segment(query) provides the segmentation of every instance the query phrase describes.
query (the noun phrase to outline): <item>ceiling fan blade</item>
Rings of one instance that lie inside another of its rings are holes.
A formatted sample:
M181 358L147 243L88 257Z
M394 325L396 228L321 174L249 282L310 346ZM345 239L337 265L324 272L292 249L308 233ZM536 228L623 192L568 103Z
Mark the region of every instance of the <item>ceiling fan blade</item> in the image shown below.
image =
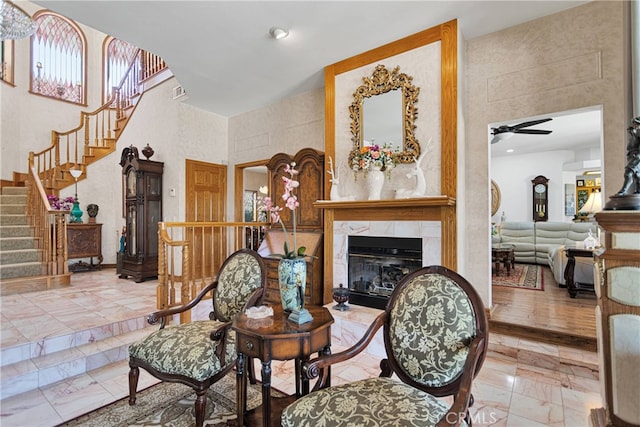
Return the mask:
M526 127L532 126L546 122L547 122L553 119L551 118L544 118L546 119L541 119L532 121L524 122L513 126L514 129L520 129Z
M544 134L544 135L552 133L552 131L548 130L528 129L517 129L513 132L515 133L522 134Z

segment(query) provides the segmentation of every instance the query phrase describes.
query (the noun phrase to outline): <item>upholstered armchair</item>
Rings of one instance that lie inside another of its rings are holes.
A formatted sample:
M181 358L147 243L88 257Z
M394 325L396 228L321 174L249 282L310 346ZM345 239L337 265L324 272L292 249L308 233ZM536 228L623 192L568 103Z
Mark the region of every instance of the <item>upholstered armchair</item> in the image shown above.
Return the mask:
M129 405L135 405L140 367L162 381L181 383L192 387L196 393L195 409L196 427L202 427L204 422L207 392L210 386L224 376L233 368L237 355L235 347L235 333L230 327L234 317L243 310L261 301L266 284L266 271L262 258L254 251L243 249L232 254L222 265L215 281L204 289L190 302L184 306L155 312L148 316L148 322L152 324L160 322L160 328L141 340L129 346ZM193 308L209 291L213 291L213 310L209 316L210 320L165 326L166 318Z
M488 340L487 322L482 301L472 286L458 274L440 265L420 269L406 276L394 289L385 311L379 315L358 343L346 350L332 355L325 355L308 361L303 367L303 374L310 379L318 378L311 394L302 397L284 409L281 419L283 427L342 426L454 426L471 424L468 409L474 403L471 391L472 381L478 373L486 355ZM326 368L335 363L349 359L362 351L382 326L387 359L382 359L380 376L337 386L327 386ZM453 395L453 403L438 398Z

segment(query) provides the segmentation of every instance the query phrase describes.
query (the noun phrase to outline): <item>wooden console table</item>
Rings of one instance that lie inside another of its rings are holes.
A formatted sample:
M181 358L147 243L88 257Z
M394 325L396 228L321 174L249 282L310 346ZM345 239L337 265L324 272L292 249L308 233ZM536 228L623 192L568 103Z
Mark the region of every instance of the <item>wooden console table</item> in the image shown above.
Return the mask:
M584 249L580 249L573 247L566 247L565 250L567 257L567 264L564 272L564 276L568 291L571 298L576 298L578 291L583 291L594 292L594 284L580 283L575 281L574 277L576 257L593 258L593 250Z
M288 320L288 313L284 313L281 306L274 305L274 316L262 319L249 319L243 312L234 319L232 327L236 332L236 348L238 355L236 366L237 370L237 419L236 426L260 426L267 427L280 424L280 415L285 406L292 402L298 397L309 393L309 381L303 377L302 364L307 361L312 353L330 354L331 326L334 322L332 315L325 307L313 306L306 306L313 318L311 322L298 325ZM296 394L278 399L271 397L271 360L290 360L295 358ZM261 378L262 382L262 406L246 412L247 362L256 357L262 362ZM331 375L327 370L326 375Z
M101 234L102 224L94 223L67 223L67 259L90 258L90 264L82 261L69 265L69 270L72 272L86 271L100 269L103 258L101 251ZM93 263L94 256L98 259L98 264Z

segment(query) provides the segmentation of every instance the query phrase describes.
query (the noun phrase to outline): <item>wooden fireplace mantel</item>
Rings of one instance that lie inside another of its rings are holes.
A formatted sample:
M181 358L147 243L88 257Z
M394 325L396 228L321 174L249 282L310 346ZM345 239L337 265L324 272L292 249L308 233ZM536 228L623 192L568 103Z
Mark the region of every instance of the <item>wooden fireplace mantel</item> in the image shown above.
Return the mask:
M408 199L344 201L318 200L312 206L324 210L324 304L332 302L333 274L333 235L334 221L438 221L441 225L441 265L457 270L456 223L456 199L449 196L437 196L435 197L413 198Z

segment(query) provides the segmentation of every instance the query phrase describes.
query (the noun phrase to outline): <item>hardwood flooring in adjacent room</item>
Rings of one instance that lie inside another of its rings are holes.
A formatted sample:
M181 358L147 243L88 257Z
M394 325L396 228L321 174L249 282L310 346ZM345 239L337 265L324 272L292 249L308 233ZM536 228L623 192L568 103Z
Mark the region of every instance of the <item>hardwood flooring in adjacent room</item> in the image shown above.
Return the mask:
M580 292L576 298L570 298L566 288L559 288L549 267L543 266L544 280L544 291L512 288L501 286L492 286L492 299L494 308L491 314L490 325L492 331L523 337L556 344L561 344L596 351L596 341L595 308L597 304L596 296L592 293Z

